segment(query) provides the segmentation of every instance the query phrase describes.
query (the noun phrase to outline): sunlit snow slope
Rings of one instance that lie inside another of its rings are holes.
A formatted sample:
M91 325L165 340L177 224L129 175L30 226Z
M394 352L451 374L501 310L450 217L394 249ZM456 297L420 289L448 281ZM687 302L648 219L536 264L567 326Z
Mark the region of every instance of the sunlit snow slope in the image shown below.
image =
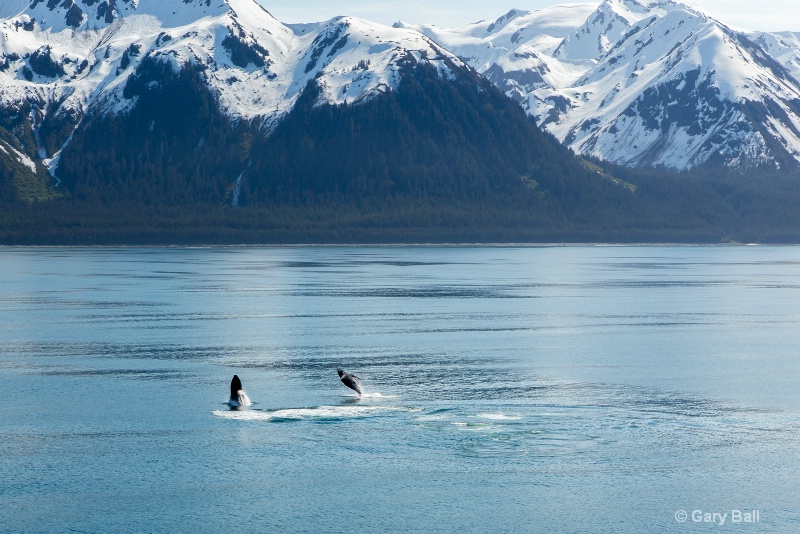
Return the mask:
M685 169L713 162L741 168L795 164L800 158L800 39L795 33L774 34L737 31L697 9L674 1L606 0L601 3L572 4L531 12L513 10L492 23L483 22L449 30L430 26L413 26L466 60L524 106L547 129L576 151L630 166L649 165ZM399 22L396 27L412 27Z

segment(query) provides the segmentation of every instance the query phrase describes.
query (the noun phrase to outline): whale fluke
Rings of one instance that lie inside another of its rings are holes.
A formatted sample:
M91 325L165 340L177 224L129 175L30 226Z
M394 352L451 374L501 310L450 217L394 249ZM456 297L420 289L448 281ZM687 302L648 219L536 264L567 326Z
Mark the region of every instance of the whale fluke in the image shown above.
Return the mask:
M230 397L228 404L231 408L235 408L253 405L246 393L243 389L241 381L237 375L234 375L230 387Z
M359 377L345 372L341 369L337 369L338 374L343 384L357 392L361 396L363 393L363 386L361 385Z

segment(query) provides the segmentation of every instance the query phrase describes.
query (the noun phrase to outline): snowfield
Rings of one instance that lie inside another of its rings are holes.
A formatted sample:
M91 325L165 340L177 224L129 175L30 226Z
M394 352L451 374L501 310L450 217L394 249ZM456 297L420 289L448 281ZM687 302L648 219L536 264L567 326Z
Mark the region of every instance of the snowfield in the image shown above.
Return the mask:
M447 47L521 103L538 122L575 151L628 165L653 165L682 170L704 164L712 157L721 157L729 166L776 165L782 155L800 160L800 36L790 33L739 32L694 7L674 1L606 0L600 3L572 4L530 12L514 10L492 22L484 22L453 29L397 24L422 32ZM785 154L775 153L775 147L783 147Z

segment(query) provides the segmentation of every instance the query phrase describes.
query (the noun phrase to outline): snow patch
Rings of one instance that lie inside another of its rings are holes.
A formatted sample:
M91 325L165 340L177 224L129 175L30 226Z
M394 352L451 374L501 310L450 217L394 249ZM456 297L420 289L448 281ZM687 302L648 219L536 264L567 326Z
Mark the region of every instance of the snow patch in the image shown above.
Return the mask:
M15 148L8 146L8 150L9 150L16 156L20 163L27 167L32 173L36 173L36 165L34 161L29 157Z

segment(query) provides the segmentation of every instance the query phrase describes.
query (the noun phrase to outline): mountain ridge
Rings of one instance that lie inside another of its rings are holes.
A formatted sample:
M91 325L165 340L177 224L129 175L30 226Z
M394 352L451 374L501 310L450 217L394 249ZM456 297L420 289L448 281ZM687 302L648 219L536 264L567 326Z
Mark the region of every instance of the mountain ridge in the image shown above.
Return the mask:
M167 2L160 0L8 0L0 9L0 104L10 115L26 109L29 124L6 128L17 135L0 137L0 148L26 167L46 168L56 177L62 148L71 140L70 134L88 112L125 113L136 101L125 97L124 85L145 57L170 63L176 72L187 63L199 65L224 114L235 120L254 121L269 131L284 118L311 79L319 80L324 102L355 104L398 86L399 62L408 54L435 65L445 78L452 67L472 67L518 102L546 129L577 153L629 166L652 166L683 170L714 163L734 168L797 166L800 158L800 38L795 34L745 33L731 29L700 10L675 1L617 0L558 6L532 12L514 9L492 22L482 22L454 29L396 23L392 28L345 16L318 23L285 25L253 0L194 0Z
M223 113L235 121L256 119L268 131L285 116L310 80L315 79L321 84L326 103L351 103L370 98L398 85L398 62L410 54L419 61L435 63L445 77L451 65L462 68L460 60L417 32L384 27L351 17L339 17L324 23L291 28L279 22L253 0L227 0L213 3L207 0L176 1L146 0L42 2L18 2L4 5L0 15L7 15L0 23L0 105L12 116L23 110L28 117L8 130L17 132L16 139L0 139L0 148L17 150L48 169L56 177L60 153L81 120L91 113L127 113L136 103L136 99L126 97L125 86L144 58L169 63L176 73L186 64L201 66L201 75L214 94Z
M414 28L445 45L521 103L538 122L576 152L629 166L653 166L684 170L715 162L742 170L762 166L797 166L800 156L800 117L797 104L800 99L800 84L795 75L800 72L800 47L796 36L736 31L695 8L674 1L606 0L599 3L559 6L535 12L512 11L487 27L485 22L449 30L398 23L398 27ZM567 22L549 31L541 21L549 19ZM691 113L699 116L700 131L688 120Z

